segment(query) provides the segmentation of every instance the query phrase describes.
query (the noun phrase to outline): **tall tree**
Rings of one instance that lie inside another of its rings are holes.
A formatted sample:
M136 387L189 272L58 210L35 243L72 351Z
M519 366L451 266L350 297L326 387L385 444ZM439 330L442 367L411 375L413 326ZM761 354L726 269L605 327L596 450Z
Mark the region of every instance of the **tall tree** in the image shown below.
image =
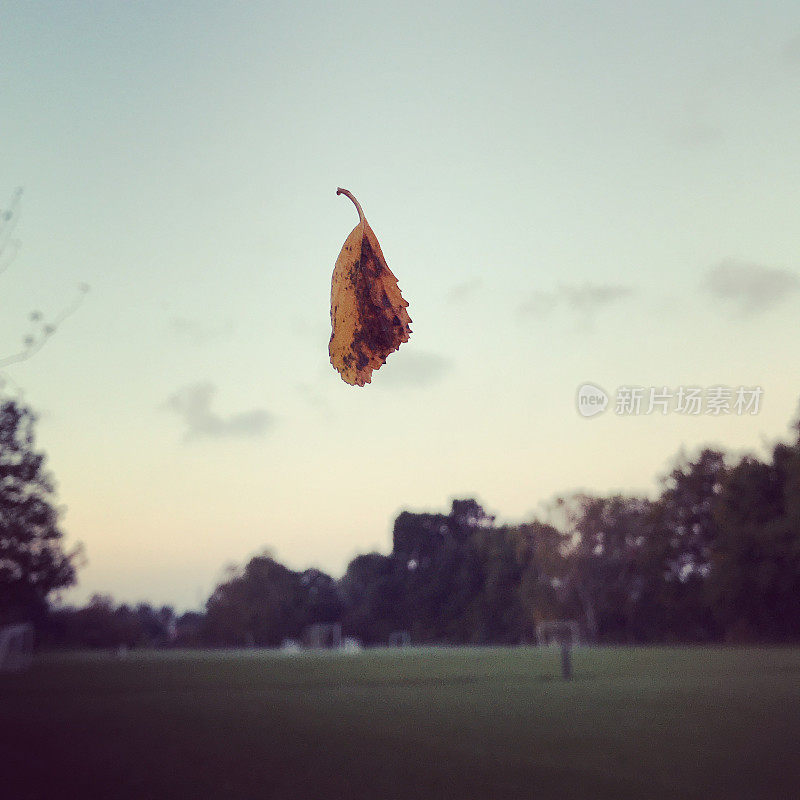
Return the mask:
M0 619L40 619L46 608L48 596L55 590L74 584L80 547L66 553L63 547L63 533L59 527L53 481L45 469L45 456L35 450L34 431L35 415L12 400L0 403Z
M537 625L548 620L570 619L584 622L584 608L575 590L569 583L571 565L565 555L569 537L550 524L537 520L518 525L515 531L517 554L522 570L517 591L522 612L521 640L535 643L537 639Z
M731 471L724 484L717 510L719 538L713 557L709 582L712 603L729 639L794 640L800 638L800 440L793 445L779 444L774 448L770 461L764 462L752 457L743 458Z
M524 638L526 627L526 610L518 588L525 568L524 552L518 542L519 534L517 529L508 527L478 529L473 532L469 557L467 564L472 564L471 575L480 575L481 581L471 605L468 619L471 625L470 640L475 643L517 644Z
M720 534L715 511L726 475L725 455L718 450L704 449L693 461L680 456L670 473L662 479L662 492L653 506L653 523L644 553L645 564L642 597L642 612L646 615L650 638L659 639L705 640L717 637L719 632L709 601L707 586L713 556Z
M453 644L485 639L485 633L477 631L475 621L475 600L486 580L485 565L475 534L493 529L494 521L474 499L453 501L449 515L439 514L402 512L396 519L393 534L393 557L400 566L403 577L403 595L404 619L414 641L444 641Z
M662 480L663 490L657 504L656 524L665 532L664 566L676 579L685 578L691 575L703 577L708 573L712 553L718 534L718 528L714 513L714 503L721 492L726 470L724 453L716 450L705 448L695 460L679 460L669 475Z
M206 604L207 613L204 625L204 636L211 644L274 646L279 645L283 639L299 637L307 625L338 620L341 614L341 605L335 581L324 573L313 569L300 573L290 570L267 554L253 557L243 569L232 568L224 582L217 586Z
M396 558L378 553L369 553L356 556L350 563L340 583L344 604L343 628L348 635L356 636L367 644L387 643L391 632L409 627L405 612L405 573L408 568L407 563L402 563Z
M642 556L651 531L652 507L648 499L618 495L606 497L579 494L559 500L572 539L568 556L570 565L565 587L574 591L583 607L585 625L590 636L615 641L635 641L647 638L640 626L639 606L643 589Z

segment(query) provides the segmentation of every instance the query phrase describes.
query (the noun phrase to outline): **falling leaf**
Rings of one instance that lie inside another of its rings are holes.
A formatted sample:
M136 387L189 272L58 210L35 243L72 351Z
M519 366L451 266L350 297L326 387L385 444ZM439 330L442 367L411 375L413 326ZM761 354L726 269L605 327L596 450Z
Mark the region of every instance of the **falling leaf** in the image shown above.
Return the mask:
M347 384L362 386L371 382L372 372L384 364L388 356L410 337L410 318L406 310L408 304L401 295L396 278L387 265L376 236L365 219L361 206L349 191L338 188L337 195L344 194L354 203L359 215L359 222L345 241L334 268L331 292L331 313L332 333L329 345L330 360Z

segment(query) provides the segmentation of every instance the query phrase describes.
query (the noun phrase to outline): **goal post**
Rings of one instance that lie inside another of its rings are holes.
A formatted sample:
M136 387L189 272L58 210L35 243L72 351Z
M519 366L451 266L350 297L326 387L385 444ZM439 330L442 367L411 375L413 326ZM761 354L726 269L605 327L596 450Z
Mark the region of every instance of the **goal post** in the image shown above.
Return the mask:
M342 645L342 627L340 623L318 623L307 626L303 632L303 644L306 649L318 650L335 649L340 649Z
M544 646L554 644L565 644L570 647L578 646L581 642L580 626L575 620L547 620L536 625L536 629L537 641L540 646Z
M34 630L31 624L17 624L0 628L0 672L20 671L29 667L32 659L34 640Z
M410 633L406 630L396 630L389 635L388 642L389 647L397 647L401 648L410 646L411 642Z

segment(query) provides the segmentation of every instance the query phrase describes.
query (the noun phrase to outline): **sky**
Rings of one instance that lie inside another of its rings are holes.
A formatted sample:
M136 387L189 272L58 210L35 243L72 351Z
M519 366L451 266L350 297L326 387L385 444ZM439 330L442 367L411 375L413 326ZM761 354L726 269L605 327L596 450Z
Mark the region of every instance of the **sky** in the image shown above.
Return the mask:
M51 322L57 328L31 358L2 367L3 390L38 412L37 442L57 483L66 547L82 542L87 560L66 600L81 603L95 591L182 608L200 607L229 566L267 549L293 569L318 567L338 576L361 551L390 551L392 521L400 510L447 510L453 497L475 497L504 523L543 514L554 496L575 491L654 493L677 456L709 445L758 454L788 434L800 397L796 360L800 286L800 4L793 2L258 3L3 2L0 12L0 207L22 186L17 222L0 266L0 365ZM410 308L413 334L363 388L345 385L328 361L330 278L339 250L358 218L339 186L358 197ZM700 387L704 398L715 386L761 388L758 413L646 413L650 388ZM590 418L578 413L577 392L588 381L607 393L608 409ZM640 414L616 405L630 386L644 391Z

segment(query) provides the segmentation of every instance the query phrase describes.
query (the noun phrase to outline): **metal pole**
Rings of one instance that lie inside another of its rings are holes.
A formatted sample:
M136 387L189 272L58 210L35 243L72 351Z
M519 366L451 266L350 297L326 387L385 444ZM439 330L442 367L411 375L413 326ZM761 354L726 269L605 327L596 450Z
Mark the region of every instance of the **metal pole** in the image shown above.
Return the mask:
M564 680L568 680L572 678L572 673L571 650L570 646L566 639L562 639L561 646L561 665L562 677Z

